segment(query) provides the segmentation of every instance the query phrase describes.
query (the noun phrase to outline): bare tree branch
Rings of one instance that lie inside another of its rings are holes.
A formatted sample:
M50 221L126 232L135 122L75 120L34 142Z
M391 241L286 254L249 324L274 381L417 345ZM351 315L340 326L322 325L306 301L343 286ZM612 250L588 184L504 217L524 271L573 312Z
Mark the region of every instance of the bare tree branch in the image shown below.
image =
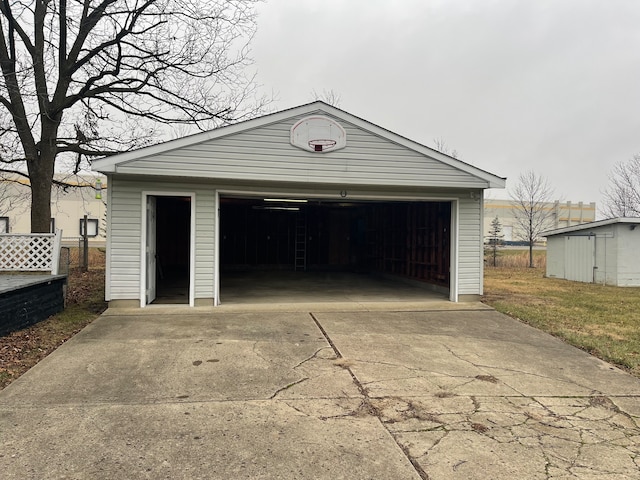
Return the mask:
M255 4L260 0L44 0L0 0L0 162L13 166L24 165L31 184L32 200L31 222L33 231L49 231L51 189L56 163L78 172L85 169L92 158L116 153L157 141L161 125L191 125L201 130L239 121L260 114L268 100L256 96L257 88L254 77L245 71L250 65L249 44L255 32Z
M449 145L446 142L443 137L434 138L435 149L442 153L446 154L453 158L458 159L458 153L456 149L450 149Z
M340 107L341 97L339 93L332 89L328 90L324 89L322 93L318 93L315 89L312 92L312 97L315 102L319 100L324 102L335 107Z
M518 176L518 182L511 193L511 197L514 204L513 213L518 227L516 234L523 240L527 241L529 245L529 267L533 268L533 246L543 232L552 227L553 210L549 209L548 205L552 200L554 192L546 179L531 170Z
M607 218L628 217L640 217L640 154L636 154L633 158L625 162L621 162L615 165L612 171L609 175L609 185L607 189L604 193L603 209L603 213Z

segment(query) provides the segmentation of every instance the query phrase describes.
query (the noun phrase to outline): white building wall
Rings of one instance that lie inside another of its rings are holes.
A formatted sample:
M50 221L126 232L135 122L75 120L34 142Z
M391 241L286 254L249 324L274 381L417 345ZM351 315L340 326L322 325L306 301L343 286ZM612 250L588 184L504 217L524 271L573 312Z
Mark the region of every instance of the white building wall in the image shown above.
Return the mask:
M107 185L104 177L96 177L101 179L103 184L102 198L96 199L95 179L84 178L83 187L73 186L65 190L54 186L51 198L51 216L54 220L55 228L63 231L63 243L77 246L77 241L81 234L80 229L80 221L86 214L89 220L97 220L98 226L97 235L88 237L91 246L103 246L106 239L106 234L105 230ZM31 233L30 206L30 191L27 185L18 184L0 181L0 188L6 188L11 201L4 202L0 201L0 217L7 217L9 221L9 233Z
M214 189L210 186L183 182L179 183L167 182L118 179L112 182L110 213L111 224L107 262L107 273L108 277L107 300L136 300L140 299L141 261L141 242L143 218L142 207L142 192L163 192L179 194L195 193L195 253L196 257L195 268L195 285L194 296L196 300L204 298L213 300L215 218Z
M142 269L141 258L141 241L143 221L142 200L143 192L154 192L195 193L195 299L213 299L215 290L215 196L216 190L221 188L223 192L234 192L282 194L337 195L336 189L324 190L320 187L310 189L250 187L239 185L220 186L191 182L151 181L116 178L110 177L110 227L107 254L107 301L118 300L139 301ZM427 192L401 193L409 200L430 198L437 201L458 198L459 211L458 240L458 295L482 295L482 267L481 200L469 198L469 191L449 190L431 194ZM350 198L387 199L395 192L350 189ZM397 193L394 199L398 200Z
M132 300L140 298L140 273L142 268L140 252L142 216L141 207L142 190L139 185L143 182L129 182L120 180L110 183L109 207L110 227L108 231L106 269L107 282L106 289L106 300Z
M617 286L640 287L640 225L633 225L623 224L617 224L615 229L617 240L616 258L617 266Z
M471 199L466 191L467 195L461 195L459 202L459 221L458 232L459 230L458 257L459 263L458 268L459 278L458 291L459 295L482 295L483 240L482 235L481 213L483 205L479 198Z

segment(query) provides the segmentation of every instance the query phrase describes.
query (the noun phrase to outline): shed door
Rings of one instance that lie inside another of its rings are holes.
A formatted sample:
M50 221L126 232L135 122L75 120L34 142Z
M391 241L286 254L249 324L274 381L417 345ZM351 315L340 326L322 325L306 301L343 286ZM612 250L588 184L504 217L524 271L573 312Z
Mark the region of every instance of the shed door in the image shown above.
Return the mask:
M595 237L591 236L565 236L565 279L589 283L593 283L593 274L595 246Z

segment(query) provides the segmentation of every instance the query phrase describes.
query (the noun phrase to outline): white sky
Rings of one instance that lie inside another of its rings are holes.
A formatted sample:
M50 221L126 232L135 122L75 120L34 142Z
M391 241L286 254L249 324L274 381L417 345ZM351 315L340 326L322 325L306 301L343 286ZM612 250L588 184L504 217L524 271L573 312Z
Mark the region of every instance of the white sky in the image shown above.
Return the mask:
M332 90L340 96L339 108L428 146L434 146L434 138L440 138L457 151L460 159L508 179L508 187L522 172L531 169L548 178L560 200L600 202L611 166L640 152L640 0L269 0L259 6L258 33L253 43L253 55L265 93L277 96L273 107L279 110L314 101L313 92ZM506 198L505 193L493 192L493 197Z

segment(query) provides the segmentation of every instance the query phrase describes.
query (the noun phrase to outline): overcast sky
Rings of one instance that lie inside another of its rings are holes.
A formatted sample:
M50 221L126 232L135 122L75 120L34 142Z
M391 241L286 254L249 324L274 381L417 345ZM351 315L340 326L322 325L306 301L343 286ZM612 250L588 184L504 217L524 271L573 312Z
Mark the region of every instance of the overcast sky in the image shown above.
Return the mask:
M640 152L640 0L269 0L259 6L258 33L252 45L260 82L266 92L276 94L275 109L279 110L314 101L312 92L335 91L340 97L339 108L432 148L437 137L457 151L460 159L498 175L508 177L507 186L516 182L519 174L530 169L547 177L561 200L600 202L611 166Z

